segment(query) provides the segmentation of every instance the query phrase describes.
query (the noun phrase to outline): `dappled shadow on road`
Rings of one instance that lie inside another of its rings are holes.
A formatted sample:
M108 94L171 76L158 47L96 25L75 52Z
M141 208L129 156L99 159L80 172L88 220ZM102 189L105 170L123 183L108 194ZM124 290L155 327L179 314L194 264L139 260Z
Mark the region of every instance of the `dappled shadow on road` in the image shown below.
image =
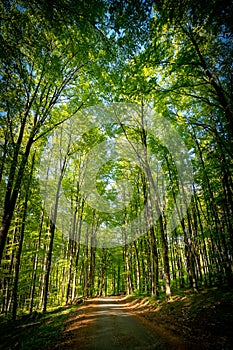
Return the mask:
M139 350L150 349L167 350L171 349L182 350L186 349L190 350L195 348L189 345L186 345L180 340L170 336L165 332L158 331L155 326L144 320L133 315L133 309L130 303L125 302L124 298L110 297L112 298L99 298L87 300L84 305L78 308L77 312L73 317L69 318L66 324L66 329L60 342L52 349L80 349L85 350L93 349L97 350L132 349Z

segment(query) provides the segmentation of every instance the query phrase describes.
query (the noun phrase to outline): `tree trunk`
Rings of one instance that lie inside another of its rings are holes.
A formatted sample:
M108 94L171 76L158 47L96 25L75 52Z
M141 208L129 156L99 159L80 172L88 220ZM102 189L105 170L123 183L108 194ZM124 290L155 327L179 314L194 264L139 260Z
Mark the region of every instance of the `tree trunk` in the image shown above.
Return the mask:
M31 285L30 298L30 305L29 310L30 314L32 313L33 309L34 297L36 281L37 272L38 260L38 253L40 248L40 244L41 240L42 230L44 218L44 207L43 205L40 220L37 244L36 249L36 253L34 257L33 270L32 281Z
M19 273L21 256L24 237L25 228L25 224L27 215L28 200L30 195L30 187L32 179L34 167L35 159L35 152L33 155L31 169L30 175L25 190L25 199L24 206L23 210L22 223L20 231L19 244L16 255L15 270L15 275L13 287L13 304L12 317L15 321L16 318L18 302L18 287Z
M49 224L50 230L49 229L50 239L48 252L47 259L47 263L44 282L43 294L42 313L46 312L47 304L48 293L49 283L50 270L51 268L52 258L53 244L56 224L57 218L59 200L59 196L61 187L62 180L64 175L67 161L65 157L62 167L60 175L58 181L56 195L54 208L53 212L52 219L50 219L50 226Z
M159 272L158 263L158 253L157 248L156 239L154 231L154 226L151 226L150 229L151 246L152 258L152 273L151 280L152 284L151 289L151 296L154 297L158 296L158 276Z
M20 133L21 134L18 141L11 165L7 186L5 197L3 210L2 221L0 229L0 264L1 262L6 241L6 240L12 219L16 203L21 185L22 179L24 175L25 167L27 163L33 141L31 137L28 142L20 164L18 172L16 171L17 167L19 150L22 140L24 127Z

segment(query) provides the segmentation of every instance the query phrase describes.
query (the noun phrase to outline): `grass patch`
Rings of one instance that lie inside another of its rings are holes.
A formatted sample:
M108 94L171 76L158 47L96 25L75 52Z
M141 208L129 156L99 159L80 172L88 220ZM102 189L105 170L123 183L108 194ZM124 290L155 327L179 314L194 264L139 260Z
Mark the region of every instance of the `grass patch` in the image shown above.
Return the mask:
M41 349L45 350L50 349L51 345L59 340L61 334L64 330L65 322L71 314L77 310L77 306L71 305L67 307L59 307L51 311L46 312L45 314L35 313L31 316L25 315L14 321L4 321L0 323L1 337L1 342L0 349L9 350L15 349L32 350L37 350Z

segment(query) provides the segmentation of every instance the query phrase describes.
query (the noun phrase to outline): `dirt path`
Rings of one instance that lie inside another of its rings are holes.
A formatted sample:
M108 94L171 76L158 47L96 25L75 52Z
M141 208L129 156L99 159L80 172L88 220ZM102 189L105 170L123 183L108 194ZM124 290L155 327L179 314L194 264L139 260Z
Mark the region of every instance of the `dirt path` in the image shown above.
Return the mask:
M58 349L103 350L132 350L130 349L139 350L156 349L165 350L174 349L178 350L185 349L189 350L193 348L184 344L179 340L167 335L164 329L164 333L156 329L156 327L136 315L128 309L121 299L114 297L91 299L85 305L78 309L77 314L73 318L69 319L64 336L59 343L53 349Z

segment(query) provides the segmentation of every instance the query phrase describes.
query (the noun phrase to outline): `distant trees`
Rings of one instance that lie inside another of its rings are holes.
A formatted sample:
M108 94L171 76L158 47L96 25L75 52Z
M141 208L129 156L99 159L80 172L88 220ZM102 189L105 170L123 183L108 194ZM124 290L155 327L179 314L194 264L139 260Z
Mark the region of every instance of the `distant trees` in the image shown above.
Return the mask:
M232 168L232 40L233 34L231 18L232 4L219 1L189 2L158 1L152 6L150 1L143 2L113 1L70 2L53 0L48 8L47 2L1 1L1 18L0 41L3 48L0 53L0 106L0 209L1 223L0 234L1 312L15 317L21 312L46 311L47 307L72 302L79 296L89 296L125 293L157 297L164 292L168 300L175 288L191 288L196 291L202 286L223 285L232 286L233 233ZM147 130L143 114L148 104L153 111L154 123L164 117L170 125L165 134L172 141L176 131L184 143L193 166L192 197L189 203L180 201L179 193L186 194L185 176L179 176L176 159L181 148L172 150L157 137L166 129L161 124L155 134ZM89 128L82 134L72 121L80 117L80 125L88 125L87 114L82 115L75 112L100 102L108 109L113 101L138 103L138 118L132 124L113 123L110 119L98 127ZM89 199L90 193L83 190L82 183L85 168L94 176L95 190L111 208L121 203L120 210L101 210L91 206ZM127 150L120 158L105 160L96 173L95 165L103 158L104 142L114 142L120 138L124 139L124 145L128 142ZM110 248L98 244L98 238L102 228L109 238L121 240L121 245ZM174 210L178 224L170 230L170 218ZM137 156L140 149L139 163L127 156L130 149ZM95 157L87 154L94 148L98 151ZM156 177L151 175L151 159ZM117 227L119 236L113 236ZM43 177L38 178L43 167ZM136 143L142 148L134 149ZM65 209L64 200L69 204Z

